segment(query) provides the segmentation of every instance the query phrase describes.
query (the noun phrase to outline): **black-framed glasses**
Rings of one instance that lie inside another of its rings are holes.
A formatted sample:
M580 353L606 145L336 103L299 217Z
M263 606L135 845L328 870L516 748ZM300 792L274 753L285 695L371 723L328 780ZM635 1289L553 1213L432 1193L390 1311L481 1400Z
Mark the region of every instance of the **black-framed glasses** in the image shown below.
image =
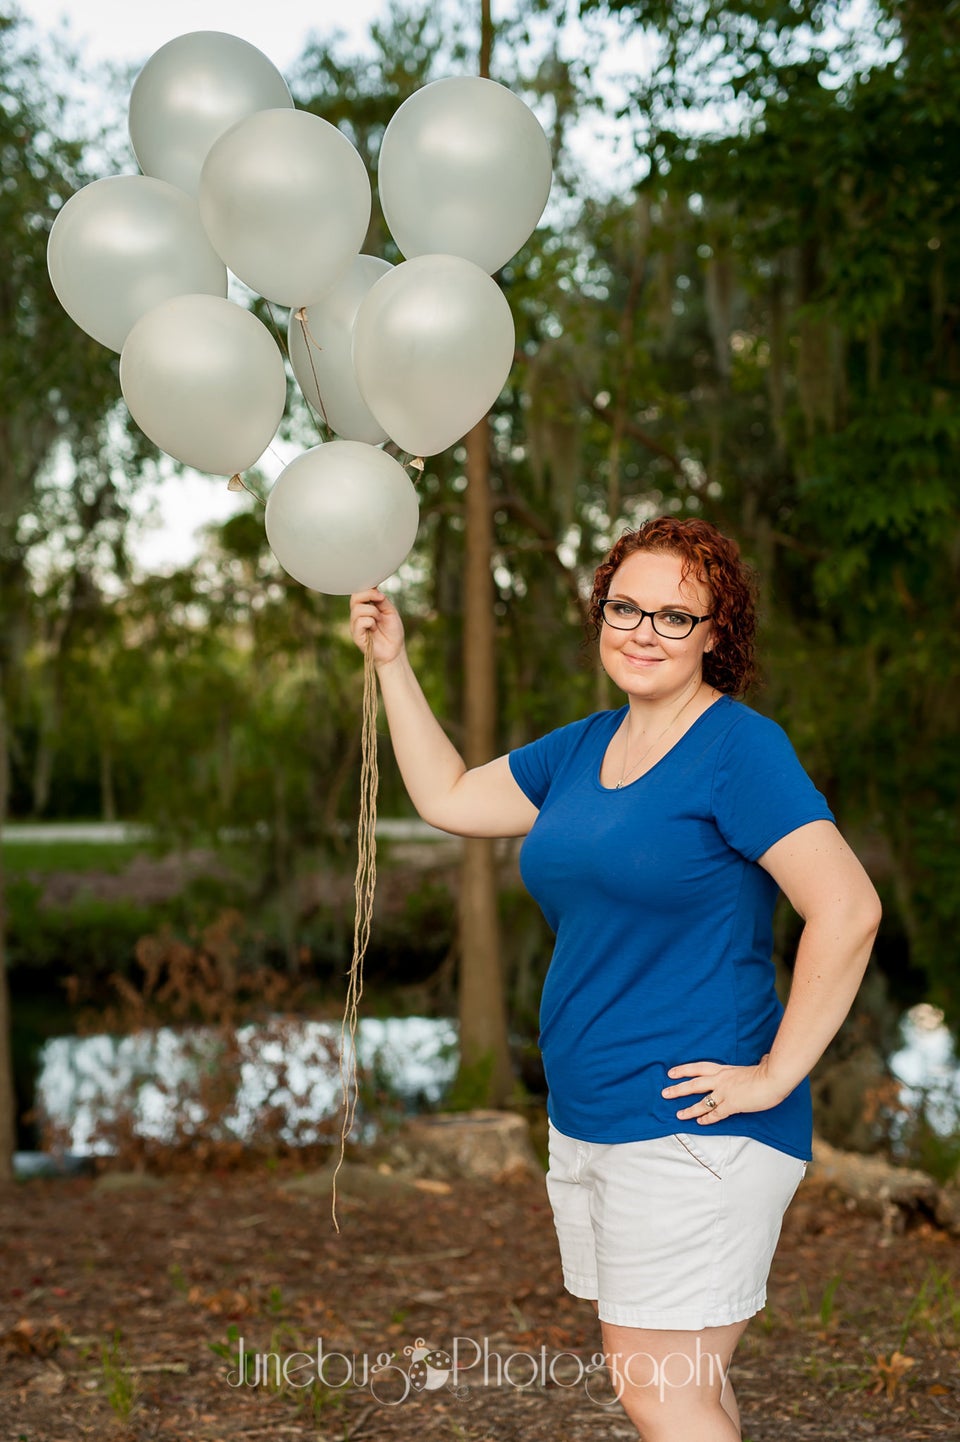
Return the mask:
M681 610L665 609L654 611L645 611L629 601L612 598L607 598L598 603L602 618L608 625L617 630L630 631L637 629L646 617L650 618L655 632L662 638L676 640L684 639L690 635L698 624L710 619L709 615L696 616Z

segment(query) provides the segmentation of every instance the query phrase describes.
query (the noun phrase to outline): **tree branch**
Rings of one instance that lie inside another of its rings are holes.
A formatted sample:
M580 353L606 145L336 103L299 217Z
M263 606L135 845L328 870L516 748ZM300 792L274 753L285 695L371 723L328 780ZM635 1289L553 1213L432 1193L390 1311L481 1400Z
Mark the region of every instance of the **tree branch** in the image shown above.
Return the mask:
M666 460L678 475L684 476L682 464L675 455L652 437L630 417L624 415L621 422L624 431L643 445L648 450ZM594 415L613 427L616 417L606 408L600 406L593 397L581 389L581 396Z

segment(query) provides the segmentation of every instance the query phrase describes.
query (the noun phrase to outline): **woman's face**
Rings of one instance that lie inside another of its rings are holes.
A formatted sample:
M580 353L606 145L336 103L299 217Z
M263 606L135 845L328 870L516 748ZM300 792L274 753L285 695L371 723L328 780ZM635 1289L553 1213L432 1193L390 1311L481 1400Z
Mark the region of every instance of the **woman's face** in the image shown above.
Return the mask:
M627 695L639 699L668 700L686 695L702 680L703 655L713 647L713 628L710 622L700 624L683 640L667 639L655 633L650 616L646 616L635 630L618 630L604 622L600 634L600 658L606 672ZM628 556L613 575L607 593L609 597L630 602L644 611L679 610L698 617L709 613L712 607L710 588L691 574L682 580L683 564L680 557L671 553L639 551Z

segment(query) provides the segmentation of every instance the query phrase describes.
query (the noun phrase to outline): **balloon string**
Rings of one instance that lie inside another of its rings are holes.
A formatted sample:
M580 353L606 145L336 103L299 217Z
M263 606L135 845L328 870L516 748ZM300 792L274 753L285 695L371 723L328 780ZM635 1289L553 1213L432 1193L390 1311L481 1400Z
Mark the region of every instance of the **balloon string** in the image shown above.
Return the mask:
M295 318L299 323L310 363L318 406L324 425L328 432L332 431L325 409L321 393L313 356L313 347L322 352L322 348L310 332L306 316L306 308L301 306L295 313Z
M353 951L341 1031L340 1071L343 1106L339 1157L332 1179L332 1215L336 1232L340 1231L336 1211L336 1180L345 1158L346 1144L354 1123L357 1103L357 1061L356 1040L363 985L363 962L371 931L376 875L376 833L377 794L379 778L376 729L378 705L372 641L368 639L365 647L362 713L360 799L358 829L358 857L354 888L355 908Z
M290 360L289 350L284 332L278 323L272 306L269 300L265 300L264 303L270 318L277 341L285 357Z
M229 479L227 485L228 490L233 491L244 491L251 495L261 506L266 504L258 492L252 488L244 481L239 473L235 473Z

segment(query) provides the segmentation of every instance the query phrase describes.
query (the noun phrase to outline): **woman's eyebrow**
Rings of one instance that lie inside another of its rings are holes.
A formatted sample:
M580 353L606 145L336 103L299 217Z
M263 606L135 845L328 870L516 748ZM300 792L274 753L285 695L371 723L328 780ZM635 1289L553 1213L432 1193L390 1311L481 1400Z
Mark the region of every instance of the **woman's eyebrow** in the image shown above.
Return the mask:
M692 614L691 607L693 603L680 601L660 605L651 609L656 611L667 610L680 610ZM636 599L624 592L610 593L610 599L624 600L628 601L639 609L644 609Z

